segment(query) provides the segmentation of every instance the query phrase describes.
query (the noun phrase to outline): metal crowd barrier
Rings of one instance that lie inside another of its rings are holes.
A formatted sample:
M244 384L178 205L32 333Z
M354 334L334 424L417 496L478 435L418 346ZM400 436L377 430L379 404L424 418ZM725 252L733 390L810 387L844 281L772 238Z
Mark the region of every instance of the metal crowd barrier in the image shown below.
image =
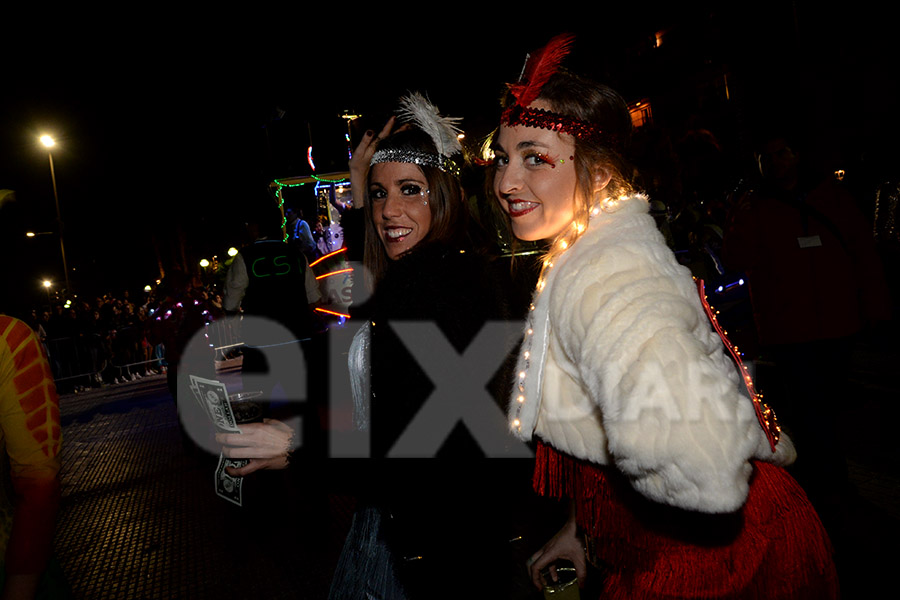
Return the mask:
M99 334L88 338L76 338L70 337L47 339L42 342L47 353L55 381L59 383L71 382L77 385L81 383L90 384L101 383L105 376L109 383L131 380L152 370L158 372L165 372L166 367L164 347L161 343L152 348L153 357L148 360L132 360L118 364L114 355L110 356L110 350ZM204 332L217 361L227 360L234 349L244 346L240 336L240 319L227 319L212 322L207 325Z
M134 379L138 376L142 376L151 370L158 372L165 370L164 349L161 344L152 348L152 358L145 360L133 360L120 364L114 363L109 349L100 336L96 334L88 338L74 338L70 337L47 339L42 342L46 351L55 383L89 384L102 383L105 374L110 384Z
M215 357L216 361L226 360L233 349L243 346L240 333L240 319L224 319L209 323L206 327L206 335L209 341L209 345L214 349Z

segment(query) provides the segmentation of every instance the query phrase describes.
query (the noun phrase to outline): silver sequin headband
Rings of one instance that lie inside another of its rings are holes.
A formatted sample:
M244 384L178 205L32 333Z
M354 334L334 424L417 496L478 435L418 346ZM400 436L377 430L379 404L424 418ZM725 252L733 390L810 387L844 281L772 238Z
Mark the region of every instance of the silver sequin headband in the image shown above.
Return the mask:
M438 108L420 93L411 93L401 99L399 112L401 120L412 123L419 129L428 134L438 152L433 153L409 150L391 149L377 150L374 154L369 166L379 163L390 162L408 163L436 168L456 176L460 175L460 168L449 156L463 151L457 136L460 132L458 125L460 118L441 116Z
M460 175L460 169L453 160L436 154L415 151L395 149L384 149L375 152L370 162L370 166L379 163L392 162L407 163L436 168L456 176Z

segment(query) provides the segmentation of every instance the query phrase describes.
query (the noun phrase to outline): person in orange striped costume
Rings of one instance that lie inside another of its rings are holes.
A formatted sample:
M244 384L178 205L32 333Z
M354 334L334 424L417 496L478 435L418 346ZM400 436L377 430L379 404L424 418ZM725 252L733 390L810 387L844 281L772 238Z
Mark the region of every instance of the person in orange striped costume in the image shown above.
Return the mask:
M60 597L50 595L47 582L41 580L49 560L60 496L59 457L61 434L58 397L49 364L33 331L23 321L0 314L0 452L0 556L3 560L3 568L0 572L0 598L31 598L42 597Z

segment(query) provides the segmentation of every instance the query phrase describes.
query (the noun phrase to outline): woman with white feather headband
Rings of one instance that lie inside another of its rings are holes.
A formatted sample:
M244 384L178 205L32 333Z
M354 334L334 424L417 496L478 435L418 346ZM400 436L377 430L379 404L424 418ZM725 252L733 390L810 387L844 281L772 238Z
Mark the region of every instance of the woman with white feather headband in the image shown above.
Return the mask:
M505 94L501 124L493 142L493 189L517 239L548 241L549 248L535 292L519 358L509 412L510 431L522 440L538 440L533 486L541 494L571 500L570 521L528 561L532 579L538 588L554 577L557 560L571 561L583 586L590 563L604 575L594 579L600 597L629 599L718 598L834 598L838 590L830 545L820 521L797 483L781 468L794 460L794 448L752 386L752 381L689 271L678 263L648 213L648 199L633 189L624 150L632 126L626 103L614 90L560 69L574 37L563 34L528 58L522 77Z
M430 451L413 451L399 444L435 387L393 330L398 321L436 324L440 336L462 355L486 321L506 318L502 273L472 238L472 226L459 176L462 164L456 119L440 116L435 106L415 93L402 99L397 121L400 129L390 133L392 122L376 137L370 132L355 151L350 173L357 189L365 181L365 266L375 285L372 299L352 314L366 317L350 351L350 373L354 388L356 426L369 430L373 457L403 458L373 463L360 496L361 508L356 512L334 579L331 598L365 598L361 591L379 598L458 598L461 589L449 584L459 575L457 562L474 542L490 555L494 568L504 564L511 567L480 590L491 597L514 598L511 551L506 499L513 489L527 494L526 486L516 485L514 461L485 461L478 442L455 429L440 446L434 461ZM499 409L493 435L498 440L509 439ZM527 461L520 461L521 474L529 467Z
M348 232L358 231L362 239L347 238L347 246L364 245L364 274L357 283L376 289L376 294L361 304L358 296L371 296L365 293L354 294L353 317L349 324L363 322L356 337L350 368L356 404L355 420L362 429L369 426L368 404L360 395L368 395L368 374L371 370L367 356L374 312L386 304L382 299L395 288L405 288L398 295L415 290L429 274L448 267L448 263L471 259L474 255L463 256L468 248L468 219L459 178L462 150L457 136L459 119L440 116L437 107L420 94L414 93L401 99L397 117L392 117L379 135L368 131L350 159L351 182L355 197L352 209L345 212L341 220ZM290 433L283 425L273 421L267 424L251 424L243 434L221 434L216 438L226 446L225 453L234 458L250 458L246 467L229 470L236 475L247 475L259 469L282 469L288 466ZM435 316L434 299L425 299L421 293L414 293L411 301L394 302L393 318L428 319ZM416 263L415 278L381 285L387 273L399 271L409 263ZM392 134L396 122L403 123ZM427 262L418 257L427 253Z
M463 156L458 137L458 120L441 116L436 107L419 93L402 98L400 109L378 136L369 131L355 151L350 165L355 207L343 213L342 220L364 219L366 276L374 286L372 297L361 305L352 305L350 325L359 327L348 357L355 406L354 421L358 428L369 432L372 459L353 466L343 461L334 471L352 474L358 506L336 570L330 597L342 600L376 598L387 600L457 597L460 590L447 584L460 573L456 562L473 542L490 554L495 568L508 556L505 576L490 581L498 597L510 598L511 549L505 498L516 489L528 492L511 462L530 469L528 461L486 461L478 440L456 429L433 433L432 438L444 438L436 448L418 449L398 443L434 390L434 384L393 328L400 320L438 326L429 347L448 343L458 355L463 353L487 321L506 318L502 270L496 269L474 240L460 177ZM243 436L221 435L229 457L245 458L271 469L286 466L289 440L248 451L238 446L253 442ZM496 406L493 439L510 441L500 407ZM276 433L277 422L246 426L250 434L260 428ZM494 391L497 404L502 404L501 380Z

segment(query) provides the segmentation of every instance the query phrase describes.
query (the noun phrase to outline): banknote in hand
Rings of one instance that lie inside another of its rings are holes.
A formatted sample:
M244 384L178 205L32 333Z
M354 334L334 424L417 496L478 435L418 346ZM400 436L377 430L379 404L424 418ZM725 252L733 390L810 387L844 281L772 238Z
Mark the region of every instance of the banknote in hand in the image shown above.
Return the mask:
M232 459L220 454L219 460L215 473L215 492L220 497L239 506L242 506L242 501L243 477L229 475L226 471L227 467L241 468L250 462L246 459Z
M191 389L198 401L206 412L218 432L227 433L241 433L233 413L226 387L222 382L206 379L190 375ZM219 460L216 468L214 485L216 495L238 506L242 506L243 477L229 475L226 471L227 467L241 468L250 462L246 459L235 459L229 458L220 453Z
M218 431L224 433L242 433L238 427L230 404L226 387L222 382L206 379L190 375L191 389Z

